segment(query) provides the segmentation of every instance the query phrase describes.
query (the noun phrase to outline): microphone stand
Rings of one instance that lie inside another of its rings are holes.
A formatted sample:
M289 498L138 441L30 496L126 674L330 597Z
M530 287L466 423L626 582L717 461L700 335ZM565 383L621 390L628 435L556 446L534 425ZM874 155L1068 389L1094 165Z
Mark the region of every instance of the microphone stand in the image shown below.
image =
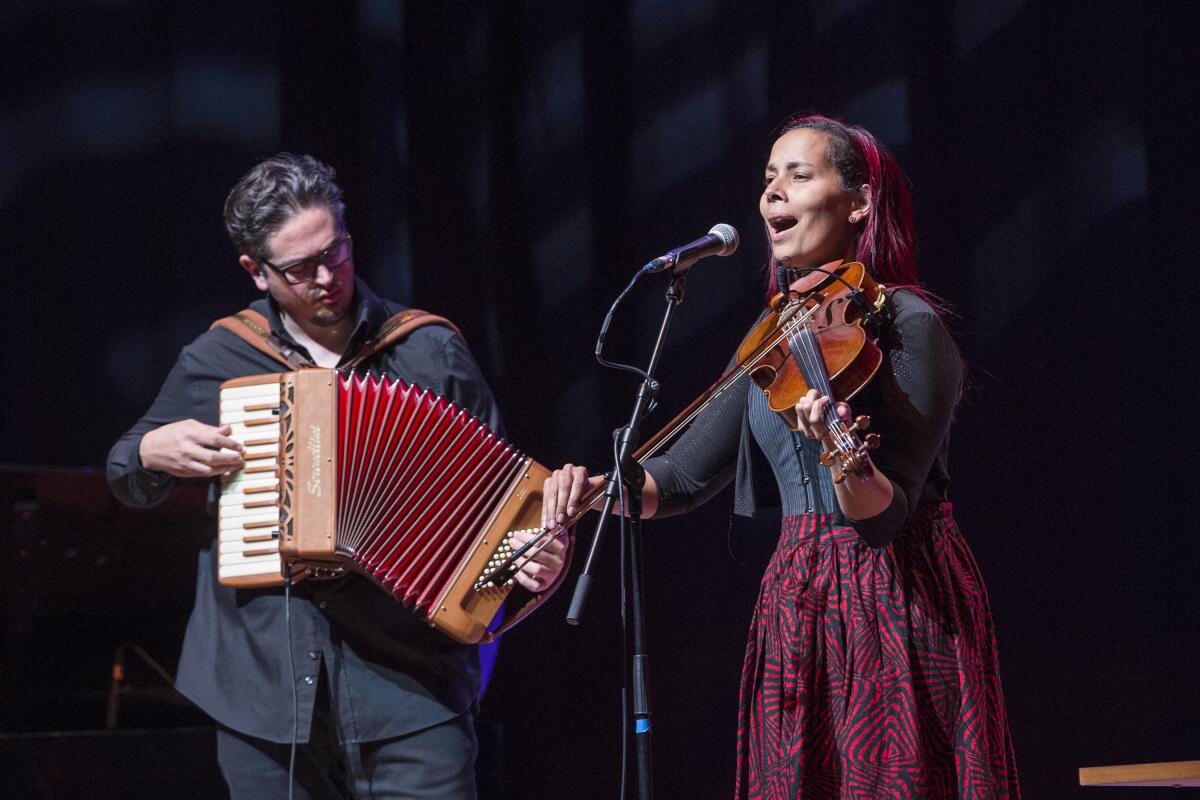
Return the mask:
M628 561L629 579L622 602L622 609L628 608L632 623L622 614L623 640L628 641L632 632L632 656L624 684L627 688L632 677L632 701L639 800L649 800L652 796L650 707L648 693L648 657L645 639L641 576L641 519L644 470L631 458L641 442L640 426L658 394L660 384L654 377L673 313L682 302L686 283L686 271L674 275L666 296L667 305L644 378L636 395L633 411L627 425L614 431L615 467L606 475L605 500L584 567L578 578L567 616L567 623L578 626L592 581L595 559L614 507L624 494L624 508L628 518L627 533L622 550ZM626 688L623 692L623 707L628 710L630 699Z

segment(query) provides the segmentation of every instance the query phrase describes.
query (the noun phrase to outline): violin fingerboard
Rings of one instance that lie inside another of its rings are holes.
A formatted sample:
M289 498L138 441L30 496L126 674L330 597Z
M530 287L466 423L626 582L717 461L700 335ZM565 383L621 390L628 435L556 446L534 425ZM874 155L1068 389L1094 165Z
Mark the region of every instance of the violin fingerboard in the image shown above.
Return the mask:
M799 367L806 384L823 395L833 398L833 391L816 338L808 327L804 326L788 338L789 348Z

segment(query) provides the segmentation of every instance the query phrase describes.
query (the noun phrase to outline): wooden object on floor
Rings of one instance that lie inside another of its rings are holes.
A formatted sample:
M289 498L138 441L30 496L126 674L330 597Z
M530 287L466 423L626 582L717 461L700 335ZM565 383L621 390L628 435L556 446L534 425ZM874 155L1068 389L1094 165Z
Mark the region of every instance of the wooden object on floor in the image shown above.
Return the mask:
M1151 787L1200 787L1200 760L1079 768L1079 780L1081 786Z

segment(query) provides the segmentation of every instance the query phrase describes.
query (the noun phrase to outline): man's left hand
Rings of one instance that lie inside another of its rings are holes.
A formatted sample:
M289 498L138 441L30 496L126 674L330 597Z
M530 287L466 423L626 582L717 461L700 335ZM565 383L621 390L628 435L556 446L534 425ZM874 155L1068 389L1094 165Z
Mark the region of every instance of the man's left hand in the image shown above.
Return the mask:
M565 566L566 538L569 534L564 530L560 530L559 535L554 538L535 556L530 561L522 557L523 564L514 577L518 584L532 592L540 592L552 585ZM518 549L533 538L537 532L518 531L513 534L511 545L514 549ZM535 550L545 542L544 540L530 550Z

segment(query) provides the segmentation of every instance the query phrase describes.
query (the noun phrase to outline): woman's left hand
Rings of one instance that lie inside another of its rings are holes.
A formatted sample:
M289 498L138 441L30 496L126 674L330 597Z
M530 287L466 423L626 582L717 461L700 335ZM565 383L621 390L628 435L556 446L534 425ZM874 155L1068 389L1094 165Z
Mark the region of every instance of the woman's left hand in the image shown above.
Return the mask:
M562 571L565 564L566 540L568 533L564 530L560 530L559 535L554 537L540 552L531 559L522 559L524 563L513 577L521 586L532 592L540 592L551 586ZM511 545L515 551L537 535L537 531L517 531L512 535ZM542 542L530 549L536 550Z
M810 389L795 406L795 410L800 429L807 438L820 441L826 450L834 450L832 440L825 416L827 410L831 401L829 397L820 394L814 389ZM840 402L836 404L836 416L844 424L849 425L851 420L851 408L846 402Z

